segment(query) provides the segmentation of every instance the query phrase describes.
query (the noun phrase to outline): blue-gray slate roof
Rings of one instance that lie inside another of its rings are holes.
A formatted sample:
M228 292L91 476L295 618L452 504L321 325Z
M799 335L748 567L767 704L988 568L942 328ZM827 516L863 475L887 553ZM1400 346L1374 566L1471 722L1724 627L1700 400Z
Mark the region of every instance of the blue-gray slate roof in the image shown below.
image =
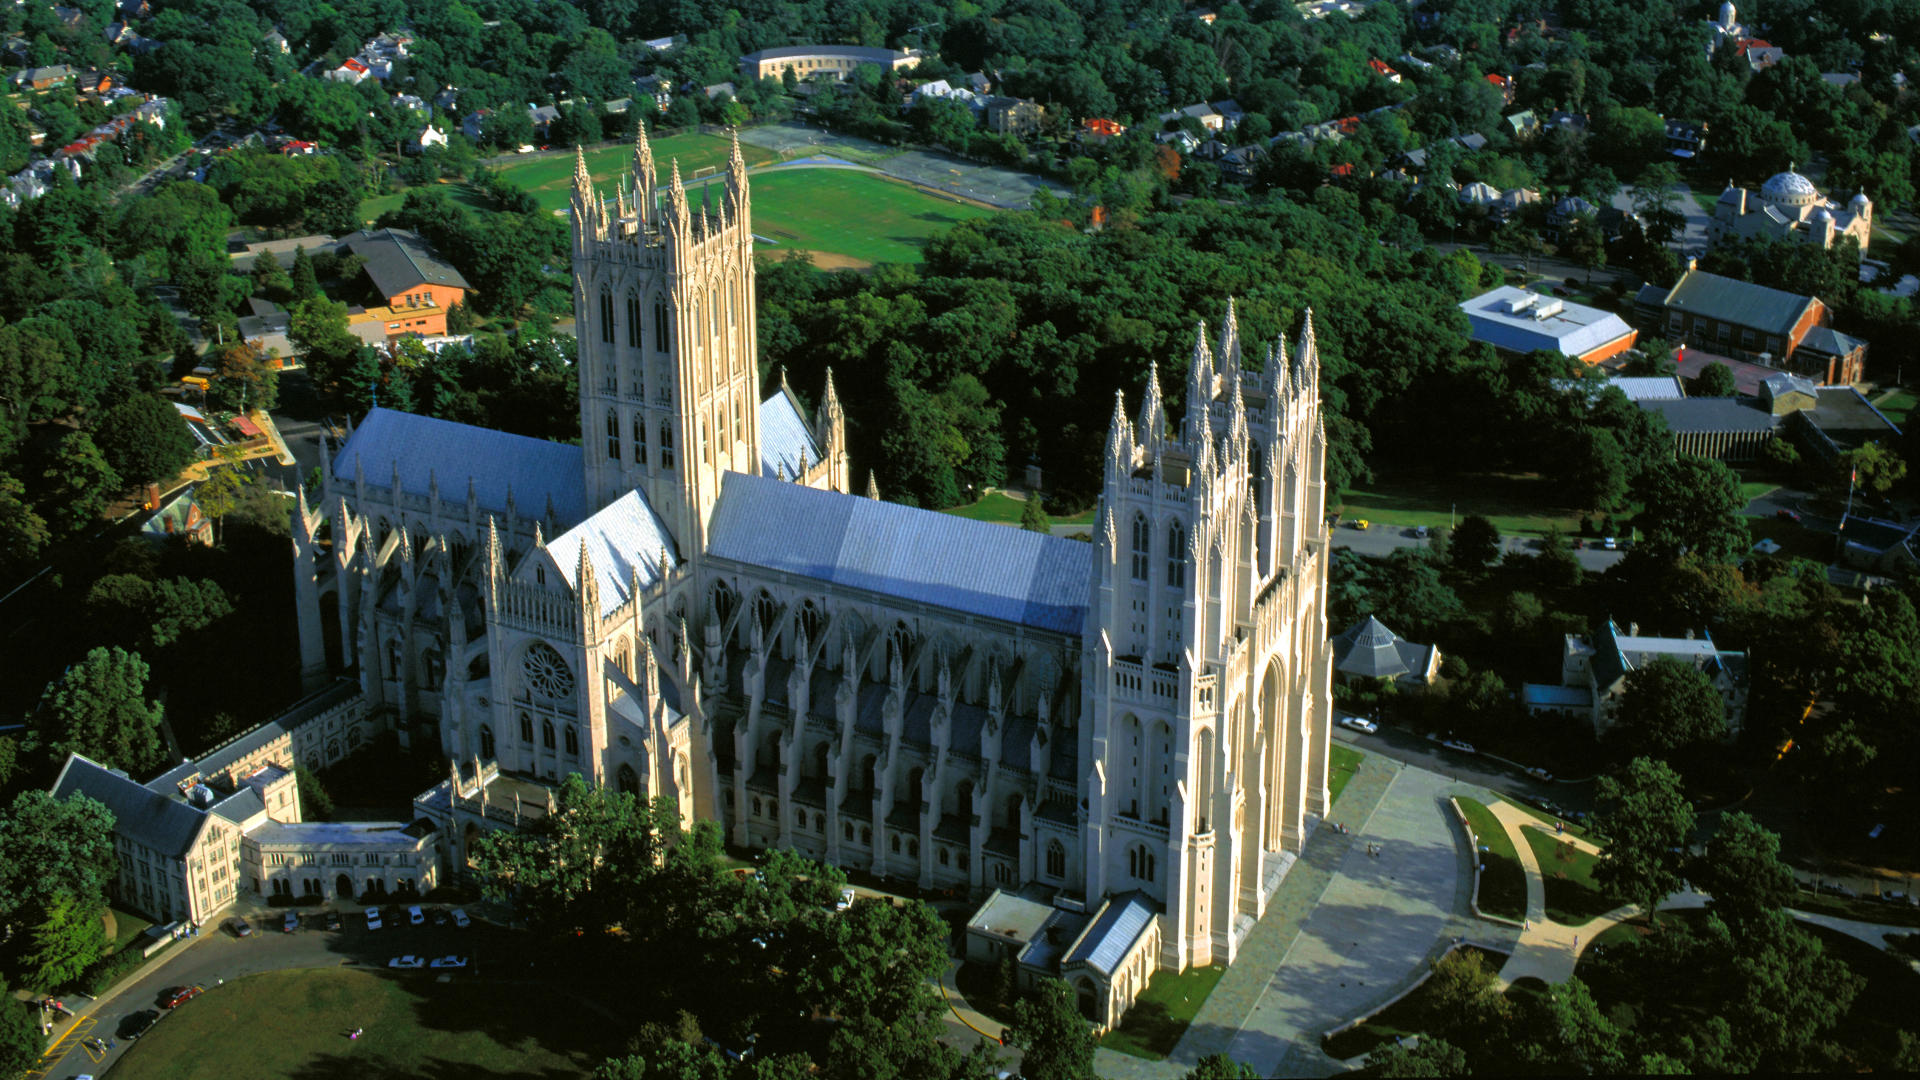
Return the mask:
M469 477L479 506L487 512L504 513L510 489L518 514L531 517L543 515L549 497L562 528L583 520L588 513L581 448L433 418L377 408L370 411L333 459L334 476L351 483L358 465L370 486L388 487L397 462L402 490L408 494L428 496L430 480L437 482L442 498L454 504L464 503Z
M1683 311L1772 334L1788 336L1814 298L1694 270L1687 273L1664 297L1664 307L1670 311Z
M1677 400L1644 400L1635 403L1644 410L1662 415L1670 431L1676 433L1757 433L1773 430L1777 419L1750 398L1732 397L1728 398L1689 398Z
M150 790L124 775L74 753L68 760L52 790L53 798L63 801L77 792L103 803L114 816L116 832L169 857L178 858L186 856L205 823L206 814L176 796Z
M808 468L818 463L823 454L807 425L798 405L784 389L763 400L759 407L759 435L762 472L769 477L779 476L783 469L785 477L792 478L803 473L802 460Z
M1099 914L1092 928L1086 932L1062 961L1062 967L1082 963L1109 978L1132 947L1147 930L1158 913L1156 904L1142 892L1134 891L1112 897Z
M794 574L891 597L1062 633L1079 633L1087 616L1092 545L997 525L741 473L726 473L709 531L708 554L712 557Z
M643 591L660 579L663 553L671 564L679 563L670 534L637 488L619 497L578 525L554 537L546 548L571 589L578 590L577 572L580 551L584 546L592 563L603 615L615 610L628 601L636 576Z

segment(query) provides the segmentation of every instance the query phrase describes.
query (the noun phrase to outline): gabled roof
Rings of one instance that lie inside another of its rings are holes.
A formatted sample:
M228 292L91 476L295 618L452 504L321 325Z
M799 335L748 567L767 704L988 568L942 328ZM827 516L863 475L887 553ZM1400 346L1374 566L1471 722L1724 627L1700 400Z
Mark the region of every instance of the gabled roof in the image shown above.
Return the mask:
M1832 356L1844 356L1856 349L1864 347L1866 343L1825 326L1817 326L1807 332L1800 344L1800 348Z
M77 754L70 755L51 792L55 799L63 800L78 792L103 803L114 816L116 832L171 858L185 857L207 823L205 813L174 796L150 790L124 775Z
M635 576L644 590L659 580L662 554L672 563L678 562L670 534L638 489L625 494L582 522L548 542L547 551L571 589L580 587L576 577L580 550L584 545L592 562L601 601L601 614L610 613L628 601Z
M762 474L769 477L797 478L803 471L802 458L807 469L823 460L823 453L809 429L799 405L784 388L766 399L759 405L760 451Z
M735 472L726 473L709 530L708 556L817 579L890 597L1068 634L1081 632L1087 613L1092 546L1055 537Z
M388 228L375 231L366 229L347 238L346 242L352 253L363 258L365 271L382 295L390 297L424 285L436 285L468 290L473 288L457 270L447 263L419 236L407 230Z
M1673 434L1701 433L1761 433L1773 430L1777 420L1752 397L1738 397L1641 400L1637 404L1644 410L1661 415Z
M510 491L518 514L531 517L544 514L549 498L560 525L569 526L586 518L587 506L581 448L377 407L369 412L334 458L333 473L340 482L353 483L356 467L363 468L369 485L388 487L397 465L404 493L428 496L431 482L437 482L442 498L456 504L464 501L469 478L481 510L504 514Z
M1097 915L1092 927L1085 932L1061 961L1063 967L1082 963L1107 978L1111 976L1134 945L1149 928L1159 912L1156 904L1142 892L1136 890L1110 898Z
M1784 337L1788 336L1808 308L1815 302L1813 298L1696 270L1688 270L1663 299L1666 310L1686 312Z

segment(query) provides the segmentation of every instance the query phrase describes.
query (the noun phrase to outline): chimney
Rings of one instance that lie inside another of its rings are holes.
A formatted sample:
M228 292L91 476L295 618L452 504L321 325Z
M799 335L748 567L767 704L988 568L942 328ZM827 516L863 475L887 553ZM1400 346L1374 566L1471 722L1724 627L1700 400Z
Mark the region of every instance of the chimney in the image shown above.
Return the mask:
M1691 272L1697 269L1697 257L1689 256L1687 263L1687 268L1689 272Z
M1695 637L1695 631L1690 626L1685 633L1685 638L1692 641Z
M1637 622L1631 622L1629 630L1629 636L1635 637L1639 636L1639 627Z
M159 509L160 491L158 482L146 484L145 508L150 510Z

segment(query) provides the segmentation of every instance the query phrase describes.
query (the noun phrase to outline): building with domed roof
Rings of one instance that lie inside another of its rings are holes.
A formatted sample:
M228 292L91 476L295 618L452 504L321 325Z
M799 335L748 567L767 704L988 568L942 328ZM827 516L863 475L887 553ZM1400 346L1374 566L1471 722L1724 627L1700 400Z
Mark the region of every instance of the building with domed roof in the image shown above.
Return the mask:
M1711 242L1758 237L1815 244L1829 250L1843 235L1856 237L1863 256L1869 245L1872 220L1872 202L1864 193L1857 194L1844 206L1827 199L1806 176L1790 170L1771 176L1756 193L1729 185L1716 204L1708 230Z

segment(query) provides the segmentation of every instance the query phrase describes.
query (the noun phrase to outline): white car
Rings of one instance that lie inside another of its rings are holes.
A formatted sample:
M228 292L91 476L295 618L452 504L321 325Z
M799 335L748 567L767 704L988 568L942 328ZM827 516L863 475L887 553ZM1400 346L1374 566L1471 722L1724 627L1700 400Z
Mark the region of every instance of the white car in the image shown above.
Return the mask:
M425 914L419 905L412 905L407 910L410 925L418 926L424 924L426 920Z
M427 962L423 957L407 955L390 959L388 967L399 969L419 969L425 967Z
M835 911L847 911L855 901L857 894L851 886L842 889L835 905Z
M1441 744L1446 748L1468 754L1474 754L1478 751L1471 743L1456 739L1447 739Z
M1340 719L1341 726L1366 734L1375 734L1378 730L1377 723L1358 716L1345 716Z
M369 931L375 931L382 928L382 923L380 909L376 907L366 909L366 918Z
M450 969L465 968L468 964L467 958L453 955L431 959L430 966L435 969Z
M470 926L471 920L469 916L465 913L463 909L455 908L450 913L455 926L459 928L466 928Z
M1618 549L1618 543L1616 537L1609 536L1602 539L1602 546L1604 550L1613 551Z

